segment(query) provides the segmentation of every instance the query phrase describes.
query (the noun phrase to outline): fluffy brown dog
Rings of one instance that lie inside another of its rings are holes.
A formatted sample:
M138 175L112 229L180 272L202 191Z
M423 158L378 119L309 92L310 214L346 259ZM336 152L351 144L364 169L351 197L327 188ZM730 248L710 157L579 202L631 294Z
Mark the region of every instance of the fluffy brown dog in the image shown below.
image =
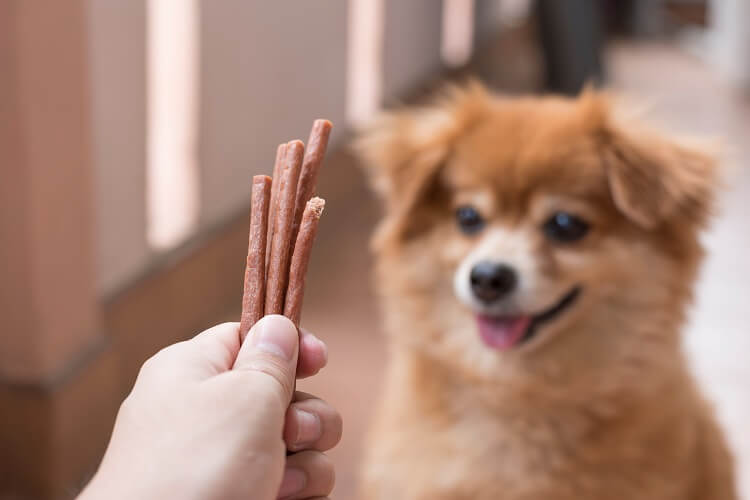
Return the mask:
M476 85L451 93L433 107L389 114L362 138L359 145L387 211L375 238L378 288L383 301L391 351L384 400L372 434L364 474L364 498L371 500L536 500L547 499L729 500L735 498L731 458L711 413L690 376L680 345L680 331L702 253L698 234L707 222L717 170L711 156L615 120L608 97L590 90L577 99L551 97L511 99L495 96Z

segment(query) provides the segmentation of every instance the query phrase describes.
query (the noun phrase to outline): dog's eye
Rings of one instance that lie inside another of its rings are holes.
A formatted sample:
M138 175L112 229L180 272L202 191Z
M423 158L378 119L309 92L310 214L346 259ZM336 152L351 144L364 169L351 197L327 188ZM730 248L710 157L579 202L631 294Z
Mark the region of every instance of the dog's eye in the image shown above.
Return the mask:
M467 234L472 234L481 230L484 225L484 220L476 209L471 206L461 206L456 211L456 218L460 229Z
M544 224L543 229L545 233L550 239L561 242L571 242L579 240L585 236L589 229L589 224L582 219L574 215L564 212L557 212Z

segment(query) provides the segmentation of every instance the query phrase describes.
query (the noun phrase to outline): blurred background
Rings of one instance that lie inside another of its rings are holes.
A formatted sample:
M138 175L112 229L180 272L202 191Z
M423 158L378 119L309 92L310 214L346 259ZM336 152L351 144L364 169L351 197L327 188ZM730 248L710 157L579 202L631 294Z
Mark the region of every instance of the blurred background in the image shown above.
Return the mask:
M676 132L719 137L727 144L727 184L721 198L721 214L705 240L710 251L684 344L698 379L716 406L737 457L741 490L750 499L750 363L750 337L744 315L750 295L750 225L745 220L750 192L750 3L740 0L540 0L327 0L309 1L205 0L0 0L0 318L0 499L52 499L73 497L95 467L105 446L117 408L131 386L140 364L158 349L221 321L238 320L246 249L251 175L270 172L277 143L306 137L313 118L326 117L336 125L318 190L328 201L310 271L303 323L330 344L330 367L319 376L299 385L339 406L345 418L345 438L332 455L339 472L334 498L354 498L357 466L370 413L377 398L385 356L377 307L371 291L368 239L379 211L347 146L353 130L380 108L419 101L444 81L473 75L506 93L576 92L589 80L640 99L652 108L651 118Z

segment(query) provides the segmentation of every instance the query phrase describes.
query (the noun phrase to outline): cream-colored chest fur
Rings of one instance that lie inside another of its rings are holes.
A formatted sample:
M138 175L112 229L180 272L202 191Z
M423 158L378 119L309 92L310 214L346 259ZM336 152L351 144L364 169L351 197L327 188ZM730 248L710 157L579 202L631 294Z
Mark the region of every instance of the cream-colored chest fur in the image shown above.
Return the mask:
M733 492L713 489L709 484L723 469L732 469L720 441L703 439L707 433L719 435L713 427L706 429L701 406L683 406L686 398L677 394L665 394L662 400L649 402L648 406L623 409L623 415L600 412L594 400L590 406L528 409L518 412L515 408L480 404L470 396L471 387L462 395L452 395L449 406L443 406L446 400L433 400L427 387L411 385L412 380L395 369L388 384L387 396L370 441L369 454L364 472L365 500L497 500L640 499L644 500L697 499L731 499ZM714 463L706 464L705 456Z

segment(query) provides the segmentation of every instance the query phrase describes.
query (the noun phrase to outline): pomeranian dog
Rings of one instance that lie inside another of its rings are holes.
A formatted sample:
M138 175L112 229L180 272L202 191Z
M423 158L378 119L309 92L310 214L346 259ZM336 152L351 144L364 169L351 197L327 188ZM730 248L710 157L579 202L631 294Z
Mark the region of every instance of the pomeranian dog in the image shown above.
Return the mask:
M361 138L357 147L385 204L385 215L374 237L377 286L383 305L390 349L384 398L370 437L363 477L364 500L735 500L732 460L712 412L695 386L681 349L680 333L702 255L699 233L707 225L717 174L716 160L701 150L674 142L619 118L609 96L589 89L576 98L550 97L503 98L474 84L450 91L431 107L393 112L382 117Z

